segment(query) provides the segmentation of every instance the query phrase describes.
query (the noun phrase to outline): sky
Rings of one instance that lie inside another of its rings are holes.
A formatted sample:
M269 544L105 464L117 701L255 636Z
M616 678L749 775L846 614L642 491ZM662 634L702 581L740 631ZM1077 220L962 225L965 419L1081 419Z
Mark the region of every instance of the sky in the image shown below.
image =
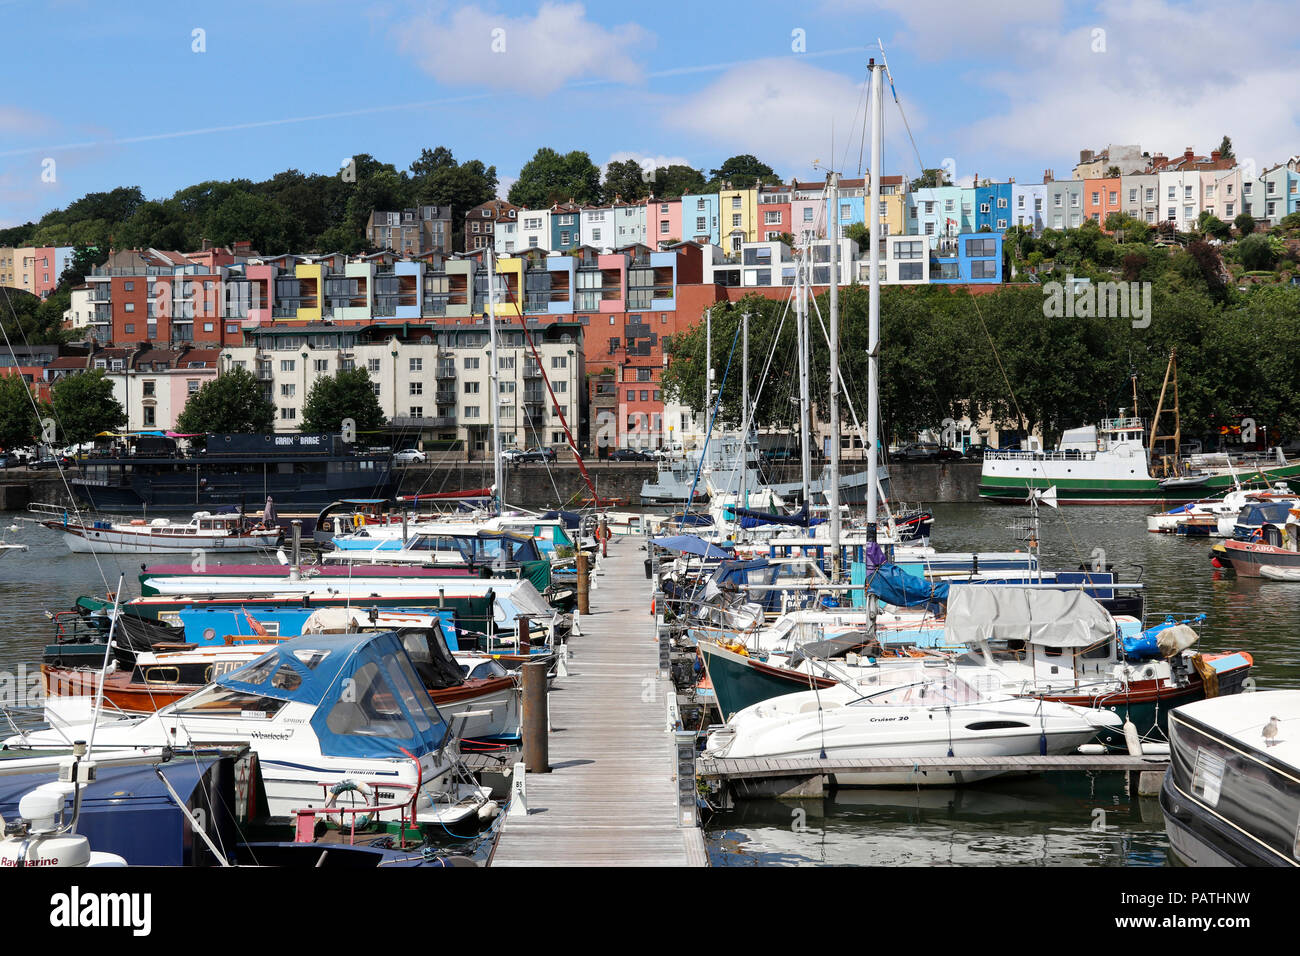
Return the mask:
M459 160L478 158L496 167L503 195L538 147L585 150L597 165L625 158L714 169L731 154L753 153L786 178L822 179L827 168L855 177L870 159L864 132L866 61L884 47L898 99L886 90L883 172L915 176L922 167L947 167L963 183L980 178L1040 182L1046 168L1067 179L1080 151L1122 142L1171 156L1190 146L1203 155L1231 135L1237 156L1263 169L1300 152L1300 45L1292 1L1250 0L1232 4L1162 0L968 0L819 0L735 3L668 0L651 4L556 2L413 3L402 0L273 0L192 5L145 0L112 5L82 0L0 0L6 59L0 94L0 227L33 220L90 192L134 184L155 200L204 180L265 179L284 169L333 173L354 153L367 152L404 170L424 147L447 145Z

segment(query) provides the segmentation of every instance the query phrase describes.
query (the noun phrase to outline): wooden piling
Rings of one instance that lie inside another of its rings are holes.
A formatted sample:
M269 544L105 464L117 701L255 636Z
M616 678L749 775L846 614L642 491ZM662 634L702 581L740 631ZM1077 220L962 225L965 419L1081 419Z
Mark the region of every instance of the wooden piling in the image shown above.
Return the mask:
M539 661L525 664L521 667L523 718L523 761L528 773L549 773L549 741L547 721L548 693L547 663Z

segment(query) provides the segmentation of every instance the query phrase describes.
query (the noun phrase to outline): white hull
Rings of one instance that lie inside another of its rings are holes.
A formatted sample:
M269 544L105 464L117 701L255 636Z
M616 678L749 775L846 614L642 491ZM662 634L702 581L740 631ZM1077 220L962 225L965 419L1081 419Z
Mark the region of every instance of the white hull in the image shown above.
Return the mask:
M274 549L279 539L279 532L268 532L247 536L172 535L110 531L91 528L81 531L64 531L64 542L72 553L157 554L189 554L195 550L229 553L253 553Z

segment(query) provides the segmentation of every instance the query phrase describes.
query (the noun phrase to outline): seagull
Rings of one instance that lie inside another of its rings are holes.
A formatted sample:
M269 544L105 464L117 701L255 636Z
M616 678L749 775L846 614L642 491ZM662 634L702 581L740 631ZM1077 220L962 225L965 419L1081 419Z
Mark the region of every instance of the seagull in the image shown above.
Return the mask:
M1262 730L1262 734L1267 746L1273 746L1276 742L1279 726L1279 719L1274 715Z

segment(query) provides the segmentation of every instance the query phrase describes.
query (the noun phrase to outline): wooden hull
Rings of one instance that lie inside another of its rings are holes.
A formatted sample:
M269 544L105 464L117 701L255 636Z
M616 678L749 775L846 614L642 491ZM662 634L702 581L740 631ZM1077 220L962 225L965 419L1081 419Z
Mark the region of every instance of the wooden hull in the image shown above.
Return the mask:
M1294 551L1257 542L1247 542L1232 540L1223 542L1224 555L1229 559L1231 568L1241 577L1262 577L1260 569L1264 566L1271 566L1287 569L1300 569L1300 552Z

